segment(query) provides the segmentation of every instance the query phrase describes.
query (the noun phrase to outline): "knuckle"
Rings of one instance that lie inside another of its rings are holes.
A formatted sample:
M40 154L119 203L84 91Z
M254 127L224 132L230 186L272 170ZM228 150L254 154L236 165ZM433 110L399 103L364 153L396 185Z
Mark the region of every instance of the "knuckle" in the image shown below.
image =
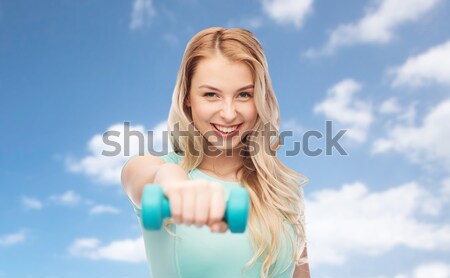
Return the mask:
M166 192L167 195L170 199L171 196L180 194L180 187L174 186L170 187L169 187Z
M208 186L208 183L210 183L206 180L199 180L199 183L197 183L201 186Z
M200 227L206 224L207 223L206 218L202 218L200 219L196 219L195 224L196 226Z
M224 189L222 185L218 183L214 182L213 182L211 187L212 187L213 192L218 193L223 193L224 191Z
M193 217L183 217L183 223L190 225L190 224L194 223L194 221Z
M189 187L190 186L180 186L182 187L178 187L178 192L181 194L185 194L185 193Z
M198 189L204 190L208 190L209 189L209 185L207 181L203 181L203 180L199 182L198 185Z
M210 218L210 222L216 222L221 221L221 215L217 214L219 213L215 213L211 215Z

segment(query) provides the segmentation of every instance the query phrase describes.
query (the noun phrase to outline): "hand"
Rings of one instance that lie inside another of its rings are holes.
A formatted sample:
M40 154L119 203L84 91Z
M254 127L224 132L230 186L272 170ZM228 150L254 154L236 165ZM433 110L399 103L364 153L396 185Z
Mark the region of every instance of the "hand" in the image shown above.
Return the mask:
M184 224L189 226L193 224L199 228L207 224L210 228L211 232L225 233L228 229L227 223L223 221L226 205L223 185L217 182L202 180L190 180L188 181L175 182L168 186L164 186L164 193L168 198L170 202L170 207L173 220L177 224Z

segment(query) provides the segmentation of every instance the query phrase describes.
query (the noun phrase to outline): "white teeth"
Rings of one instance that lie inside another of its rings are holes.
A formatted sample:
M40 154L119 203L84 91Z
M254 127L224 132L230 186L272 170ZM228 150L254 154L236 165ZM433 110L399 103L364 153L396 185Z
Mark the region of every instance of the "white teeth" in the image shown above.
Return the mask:
M221 131L221 132L228 133L232 132L236 130L237 126L231 127L223 127L216 125L214 125L217 129Z

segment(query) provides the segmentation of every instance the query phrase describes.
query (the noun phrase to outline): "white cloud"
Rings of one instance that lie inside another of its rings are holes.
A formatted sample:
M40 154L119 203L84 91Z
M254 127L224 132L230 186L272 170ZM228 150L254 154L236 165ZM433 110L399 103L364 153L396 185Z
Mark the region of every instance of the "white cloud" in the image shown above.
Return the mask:
M414 101L407 105L402 106L399 102L397 98L392 97L382 102L378 109L379 116L385 116L381 121L383 121L385 126L388 130L392 130L393 126L400 124L407 125L412 125L416 122L417 114L416 106L418 105L418 101Z
M150 18L151 18L156 15L156 12L153 6L152 0L134 0L133 4L133 8L131 16L130 29L134 30L142 27L149 22Z
M433 263L429 263L421 265L415 269L413 273L410 277L415 278L450 278L450 265L446 263L439 262L435 262Z
M299 29L302 26L306 16L311 13L313 6L313 0L304 0L300 1L296 0L262 0L263 8L264 12L271 18L280 24L292 24Z
M438 262L431 262L423 263L414 268L410 273L404 274L398 274L394 276L388 276L384 275L375 277L378 278L450 278L450 265L447 263L436 261Z
M450 86L450 40L443 44L435 46L422 53L410 58L401 66L389 70L387 71L396 76L392 84L395 87L402 86L417 87L435 83Z
M411 125L416 121L417 116L417 112L416 108L417 102L414 102L407 107L403 109L401 109L400 113L397 118L398 123L402 122L406 124Z
M446 196L450 197L450 178L445 179L442 183L442 190L441 190L443 195Z
M28 197L25 196L21 198L21 202L25 209L34 210L38 210L42 209L43 205L43 203L37 199L36 198Z
M293 118L286 121L281 122L281 126L280 130L283 131L292 131L294 137L297 137L304 132L305 132L305 128L303 128L299 122L295 119Z
M82 198L81 197L81 196L72 190L70 190L60 195L54 195L50 196L50 200L58 204L72 206L79 204Z
M70 206L74 206L79 204L83 204L90 207L89 214L93 215L106 214L117 214L121 211L118 208L108 205L95 204L95 202L91 200L82 198L80 195L72 190L70 190L58 195L52 195L48 198L50 202L60 205ZM35 210L42 209L44 206L42 202L34 198L26 197L22 197L21 201L25 209L31 209Z
M103 141L103 134L95 134L88 143L88 147L90 154L79 161L76 161L70 157L66 158L66 165L70 172L81 173L93 178L96 182L108 185L113 185L120 184L120 179L122 167L129 158L134 155L147 153L149 151L148 144L150 138L154 141L150 144L154 151L161 151L166 147L168 152L173 150L167 139L164 147L163 144L163 131L167 131L167 125L165 121L150 130L152 134L149 139L148 133L143 126L139 125L129 127L122 123L113 125L104 133L110 142ZM103 152L113 152L117 151L115 155L102 155ZM140 134L139 138L132 134Z
M421 221L419 217L424 215L427 219L441 215L450 200L441 196L435 196L416 183L412 182L377 192L370 192L367 186L359 181L352 184L346 184L336 190L329 189L313 192L311 196L306 199L306 225L311 264L316 266L321 264L336 265L342 265L352 256L359 255L378 256L388 252L397 247L402 246L418 250L448 250L450 246L450 225L446 223L433 223L429 221Z
M411 0L407 1L399 0L381 0L374 2L372 0L373 6L366 9L366 15L355 22L341 25L332 31L327 43L320 50L310 49L305 53L307 57L314 57L323 54L333 54L337 48L347 45L351 45L361 43L375 43L380 44L389 42L394 38L394 33L399 26L408 22L416 21L422 17L434 7L441 0Z
M112 206L102 205L95 205L95 206L91 208L89 213L95 215L99 214L103 214L108 213L115 214L119 213L119 209L116 208Z
M401 111L401 108L399 104L397 99L395 97L391 97L383 102L380 107L379 112L383 114L395 114Z
M91 260L109 260L135 263L146 261L145 251L143 237L135 239L128 239L111 242L109 245L101 246L101 242L95 238L84 238L75 240L73 244L68 248L70 255L75 256L84 257Z
M3 235L0 235L0 246L3 247L15 245L20 243L26 240L26 234L24 231L20 231L12 234Z
M415 269L410 272L412 273L404 274L398 274L390 278L450 278L450 265L447 263L436 261L438 262L429 262L418 265ZM375 278L389 278L391 277L385 276L378 276Z
M430 111L424 118L422 123L418 125L406 124L399 124L390 128L386 138L379 139L374 142L372 150L375 153L383 153L395 151L403 154L415 163L419 163L425 166L432 165L441 165L446 169L450 171L450 146L445 139L450 137L450 125L447 123L450 118L450 98L439 104Z
M322 113L326 118L337 122L344 128L348 130L345 136L357 142L364 142L367 136L368 130L373 120L371 104L366 101L356 99L354 95L360 90L361 85L352 79L347 79L338 83L328 90L327 98L314 107L314 114Z

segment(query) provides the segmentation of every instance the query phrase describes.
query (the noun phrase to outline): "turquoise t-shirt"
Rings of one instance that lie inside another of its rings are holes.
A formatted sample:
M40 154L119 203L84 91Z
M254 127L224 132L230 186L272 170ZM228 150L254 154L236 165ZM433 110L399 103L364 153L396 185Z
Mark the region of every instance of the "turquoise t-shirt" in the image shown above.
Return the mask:
M262 262L258 260L255 264L241 273L241 269L253 256L248 227L244 233L235 234L228 231L222 234L210 232L209 227L205 226L198 228L194 225L169 225L169 229L178 237L171 236L163 227L158 231L148 231L143 228L140 208L132 204L142 229L147 259L152 278L239 278L253 278L260 277L260 270ZM228 182L212 177L195 168L187 174L191 180L200 179L216 181L223 184L226 198L231 190L243 186L238 182ZM283 248L275 270L287 269L275 278L292 278L295 265L293 260L283 255ZM162 157L165 162L180 164L182 157L172 152ZM285 246L291 254L290 242L287 238ZM293 237L293 229L290 227L291 234Z

